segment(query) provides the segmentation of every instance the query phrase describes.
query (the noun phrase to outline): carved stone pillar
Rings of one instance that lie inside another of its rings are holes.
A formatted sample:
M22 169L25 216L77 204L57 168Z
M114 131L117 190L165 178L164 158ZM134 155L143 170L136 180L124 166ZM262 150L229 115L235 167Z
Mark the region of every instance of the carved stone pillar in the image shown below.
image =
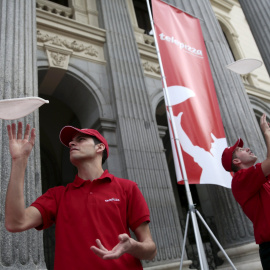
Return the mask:
M31 96L38 96L36 56L36 10L36 4L34 0L23 1L17 0L2 0L0 3L0 57L1 61L0 70L0 98L4 99ZM43 252L43 240L42 233L38 232L34 229L21 233L10 233L5 229L4 222L5 197L10 174L11 164L6 126L11 121L1 121L0 151L1 155L0 166L1 177L0 178L0 269L46 269ZM25 181L25 196L26 206L29 206L34 199L41 194L41 178L40 163L39 140L39 128L38 110L21 120L24 124L28 123L32 126L36 127L37 136L35 146L30 156L26 172Z
M270 6L270 2L267 0L254 1L250 0L238 0L244 13L253 35L257 45L259 49L263 60L269 75L270 75L270 61L269 56L270 52L269 48L270 38L270 16L269 12Z

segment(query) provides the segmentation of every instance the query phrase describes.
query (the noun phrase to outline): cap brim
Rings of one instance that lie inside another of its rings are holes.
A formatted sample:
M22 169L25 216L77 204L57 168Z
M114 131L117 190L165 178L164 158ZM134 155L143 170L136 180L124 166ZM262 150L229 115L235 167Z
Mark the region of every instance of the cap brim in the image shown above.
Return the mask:
M71 126L65 126L65 128L64 126L60 132L59 138L60 138L61 143L68 147L69 147L69 144L74 136L77 132L82 133L80 129L75 128Z
M239 138L233 147L234 149L234 150L238 147L243 147L244 144L242 139L240 138Z

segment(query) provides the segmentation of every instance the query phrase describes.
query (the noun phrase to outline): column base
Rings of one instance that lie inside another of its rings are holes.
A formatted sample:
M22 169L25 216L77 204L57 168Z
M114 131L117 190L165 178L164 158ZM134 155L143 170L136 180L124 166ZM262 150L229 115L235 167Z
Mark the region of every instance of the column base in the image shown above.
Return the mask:
M230 259L238 270L262 270L262 267L259 254L259 247L257 244L253 243L249 243L244 245L232 248L226 249L225 251ZM223 270L231 270L232 268L228 261L224 255L220 250L218 253L219 257L224 260L224 263L216 269Z
M30 264L25 265L19 264L21 263L16 263L10 266L5 266L0 263L0 269L7 270L16 270L14 269L23 270L47 270L47 268L45 264L46 263L39 264L37 265L32 262L28 263Z
M179 270L180 266L180 261L176 261L178 262L168 263L166 264L143 268L145 270ZM185 260L187 261L183 261L182 270L190 270L189 266L193 263L192 262L191 260Z

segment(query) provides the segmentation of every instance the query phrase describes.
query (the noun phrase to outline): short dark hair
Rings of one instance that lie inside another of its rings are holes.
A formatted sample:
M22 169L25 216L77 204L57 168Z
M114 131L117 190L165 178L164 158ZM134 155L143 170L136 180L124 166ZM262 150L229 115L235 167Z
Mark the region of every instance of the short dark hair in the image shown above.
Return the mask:
M104 148L102 156L102 163L103 165L106 160L107 158L107 152L106 148ZM93 140L95 144L95 145L103 143L100 141L100 140L93 136L90 136Z
M233 161L236 157L237 158L235 151L234 151L232 155L232 162L231 167L233 172L237 172L239 169L239 167L233 163Z

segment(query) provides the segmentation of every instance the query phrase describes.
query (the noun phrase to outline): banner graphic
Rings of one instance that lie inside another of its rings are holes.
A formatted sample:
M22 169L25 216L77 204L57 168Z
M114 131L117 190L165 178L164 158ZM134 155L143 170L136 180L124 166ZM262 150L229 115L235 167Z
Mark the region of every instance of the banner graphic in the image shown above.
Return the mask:
M171 138L171 142L176 170L178 183L183 183L183 179L181 171L181 166L175 145L174 136L178 136L183 154L184 164L187 173L187 177L190 184L217 184L229 188L231 187L231 174L225 171L221 163L221 156L223 151L227 146L225 135L212 76L199 20L184 12L159 0L152 0L152 6L155 29L168 90L168 93L173 112L173 116L177 129L174 133L170 123L171 119L168 113L168 120Z

